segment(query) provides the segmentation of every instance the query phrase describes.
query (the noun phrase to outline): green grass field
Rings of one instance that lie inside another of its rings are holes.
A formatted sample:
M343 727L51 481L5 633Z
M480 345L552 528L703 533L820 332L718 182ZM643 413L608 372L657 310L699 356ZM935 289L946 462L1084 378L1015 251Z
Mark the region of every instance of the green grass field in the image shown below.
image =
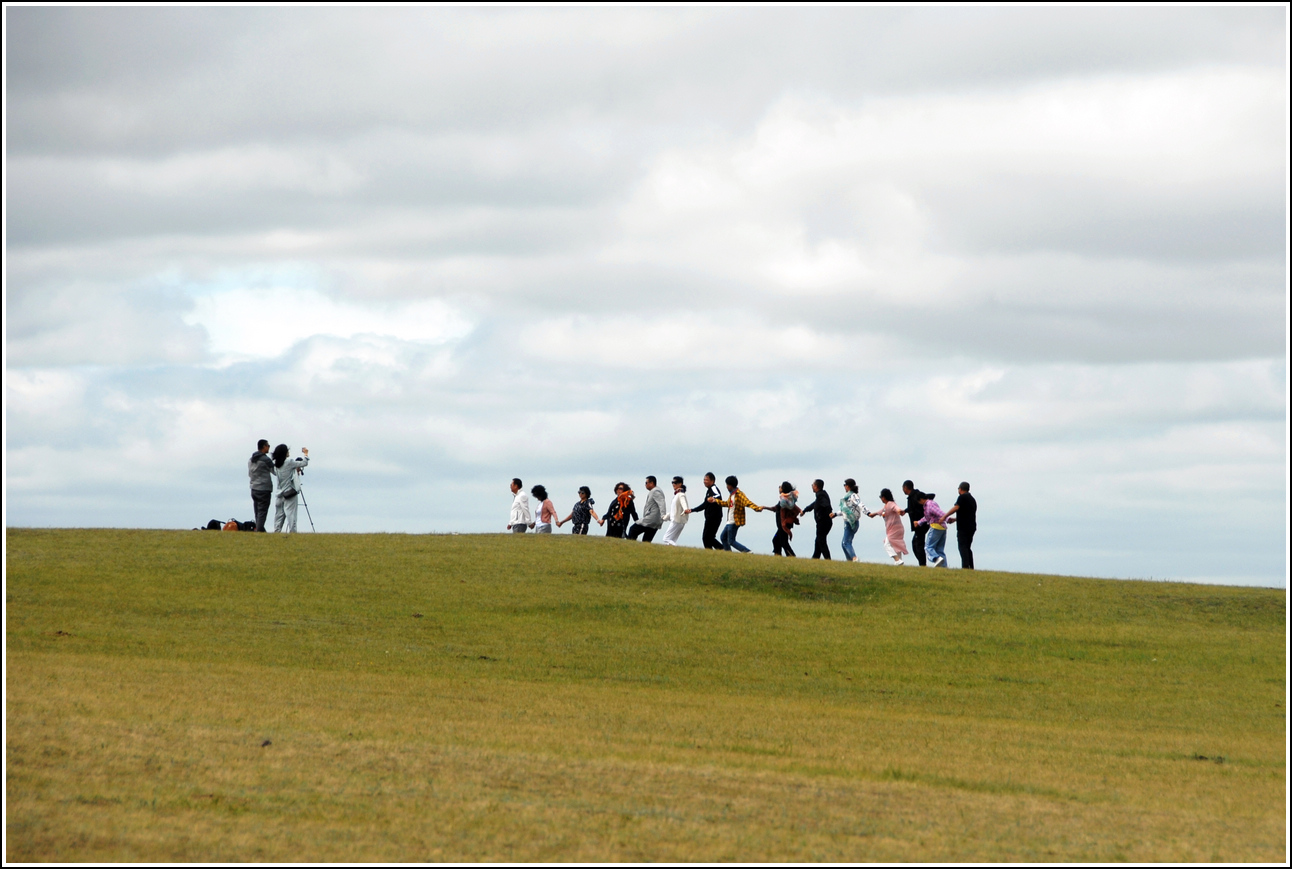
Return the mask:
M197 532L8 530L7 535L7 859L16 861L479 860L1285 861L1286 855L1285 591L797 561L564 536L251 535Z

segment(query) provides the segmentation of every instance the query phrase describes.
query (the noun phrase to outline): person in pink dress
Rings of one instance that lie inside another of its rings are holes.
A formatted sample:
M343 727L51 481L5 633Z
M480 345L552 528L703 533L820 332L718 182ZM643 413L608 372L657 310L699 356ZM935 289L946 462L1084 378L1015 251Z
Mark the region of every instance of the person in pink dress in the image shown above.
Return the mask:
M904 542L904 532L901 520L906 511L899 509L893 497L890 489L884 487L879 494L883 505L880 511L868 512L866 516L873 518L880 515L884 517L886 528L885 551L898 567L904 565L903 557L908 551Z

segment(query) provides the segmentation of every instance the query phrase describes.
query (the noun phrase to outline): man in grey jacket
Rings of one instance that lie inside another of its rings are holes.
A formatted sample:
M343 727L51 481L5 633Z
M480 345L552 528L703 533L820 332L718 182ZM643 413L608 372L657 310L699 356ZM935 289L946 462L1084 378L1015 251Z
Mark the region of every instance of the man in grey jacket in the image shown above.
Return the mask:
M258 443L257 452L253 453L248 462L248 469L255 522L255 531L266 532L265 526L273 494L273 461L269 453L270 449L269 440L261 439Z
M666 507L666 499L663 492L657 487L657 482L655 476L646 476L645 481L645 487L648 493L642 508L640 521L632 526L627 535L629 539L635 540L640 536L644 542L650 543L663 524Z

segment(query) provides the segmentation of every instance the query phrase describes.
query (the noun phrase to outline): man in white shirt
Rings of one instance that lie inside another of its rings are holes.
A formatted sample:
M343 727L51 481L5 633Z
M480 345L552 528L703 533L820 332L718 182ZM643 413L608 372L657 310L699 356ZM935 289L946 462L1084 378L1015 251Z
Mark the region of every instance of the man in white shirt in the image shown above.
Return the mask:
M672 480L674 494L669 509L667 518L671 524L665 534L663 540L664 545L677 546L677 541L689 517L689 506L686 495L686 489L682 477L676 475Z
M530 509L528 495L524 492L522 481L518 478L513 478L510 487L514 497L507 528L514 533L525 533L532 521L532 514Z

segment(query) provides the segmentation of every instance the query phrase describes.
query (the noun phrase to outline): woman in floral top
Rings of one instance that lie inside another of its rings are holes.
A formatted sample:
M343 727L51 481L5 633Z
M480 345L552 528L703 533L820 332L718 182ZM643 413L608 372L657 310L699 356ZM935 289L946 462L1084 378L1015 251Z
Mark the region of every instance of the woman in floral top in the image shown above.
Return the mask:
M591 508L595 502L591 497L590 487L582 486L578 490L579 500L573 507L569 516L556 522L558 528L566 522L573 520L572 534L579 535L586 535L590 524L590 520L597 520L599 524L603 521L597 517L596 511Z
M831 514L833 518L841 516L845 519L845 527L841 546L847 559L854 562L859 560L852 545L855 534L859 526L859 519L862 512L866 512L865 506L861 503L857 485L855 479L849 478L844 481L846 495L839 500L839 512Z

